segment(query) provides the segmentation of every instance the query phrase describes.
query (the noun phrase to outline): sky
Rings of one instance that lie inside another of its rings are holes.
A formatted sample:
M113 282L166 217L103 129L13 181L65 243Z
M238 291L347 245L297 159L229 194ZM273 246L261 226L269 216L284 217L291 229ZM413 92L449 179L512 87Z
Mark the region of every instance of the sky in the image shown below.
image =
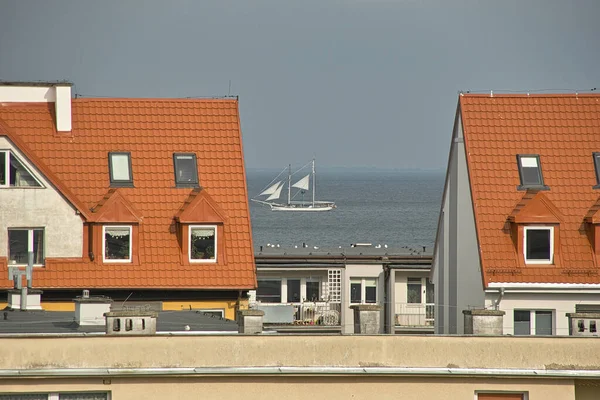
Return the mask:
M600 0L505 0L501 1L457 0L314 0L293 1L271 0L153 0L125 1L57 0L50 1L0 0L0 81L72 81L79 96L136 97L187 97L238 96L247 168L281 168L289 163L300 166L316 156L318 166L445 170L459 91L584 92L600 85Z

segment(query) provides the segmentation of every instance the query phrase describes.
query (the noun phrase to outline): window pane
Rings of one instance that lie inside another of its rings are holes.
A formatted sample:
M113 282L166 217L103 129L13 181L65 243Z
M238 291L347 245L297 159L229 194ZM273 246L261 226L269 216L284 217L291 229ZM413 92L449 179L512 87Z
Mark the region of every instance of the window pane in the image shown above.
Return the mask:
M428 280L427 279L426 286L426 303L434 303L435 301L435 287L433 283Z
M256 293L256 297L258 301L280 303L281 301L281 280L258 280L258 285Z
M530 335L531 330L530 327L530 310L514 310L514 335Z
M131 241L130 228L126 227L105 227L105 259L110 260L129 260L130 256L130 245Z
M408 278L407 289L407 303L422 303L422 291L421 278Z
M527 229L527 241L526 258L529 260L551 260L550 237L550 229Z
M535 320L536 324L535 329L535 335L552 335L552 311L536 311Z
M306 300L309 301L319 301L320 299L320 282L316 281L307 281L306 284Z
M130 154L110 154L111 164L111 181L131 181L131 176L129 166L129 162Z
M194 184L198 183L196 160L195 155L189 154L191 155L175 155L175 165L176 183L181 184Z
M593 155L593 157L595 169L597 180L597 184L600 184L600 153L596 152L594 152Z
M191 228L190 256L192 260L215 260L215 228L205 227L200 228Z
M361 301L361 283L351 283L351 289L350 287L351 293L351 303L360 303Z
M366 303L376 303L377 301L377 297L376 293L377 289L375 286L367 286L365 289Z
M59 400L107 400L108 398L107 393L59 393Z
M287 301L290 302L300 302L300 280L298 279L288 279L287 282Z
M7 153L5 152L0 152L0 185L4 186L5 184L6 186L6 162L7 164L6 157Z
M44 230L40 229L35 229L33 232L33 253L34 257L33 264L44 264L44 245L43 241L44 237Z
M522 170L523 185L540 185L542 184L540 171L538 167L532 168L527 168L523 167Z
M30 394L15 393L11 394L0 394L0 400L47 400L49 395L45 394Z
M17 230L11 229L8 231L9 247L9 264L27 264L28 260L28 242L29 230Z
M39 187L41 186L25 168L21 162L11 153L10 156L10 169L9 173L10 177L10 186L21 187Z

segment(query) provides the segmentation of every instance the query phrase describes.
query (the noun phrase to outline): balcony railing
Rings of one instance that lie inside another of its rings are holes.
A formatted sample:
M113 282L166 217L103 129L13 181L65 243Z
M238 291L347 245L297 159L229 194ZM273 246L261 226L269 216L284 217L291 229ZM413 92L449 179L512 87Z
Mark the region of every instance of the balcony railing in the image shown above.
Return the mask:
M308 325L337 326L341 325L341 303L327 302L312 302L290 303L273 303L257 302L250 305L250 307L259 309L265 312L264 320L265 324L277 324Z
M435 319L435 307L433 303L428 303L424 304L420 303L396 303L395 308L395 320L394 322L396 326L409 327L433 327Z

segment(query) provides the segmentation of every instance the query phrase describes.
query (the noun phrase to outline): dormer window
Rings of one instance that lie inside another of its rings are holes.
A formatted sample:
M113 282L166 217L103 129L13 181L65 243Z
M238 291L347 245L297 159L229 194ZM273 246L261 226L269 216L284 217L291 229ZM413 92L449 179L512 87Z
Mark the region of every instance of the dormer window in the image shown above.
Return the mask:
M175 153L173 156L174 160L175 180L177 187L198 187L198 175L196 157L195 153Z
M111 187L133 187L133 182L130 152L109 152L109 162L110 184Z
M106 263L128 263L132 261L132 226L103 226L103 261Z
M190 262L199 263L216 263L217 245L217 227L213 225L193 225L189 227L189 258Z
M600 189L600 152L593 152L593 158L597 183L593 188L596 189Z
M517 160L520 179L520 183L519 190L534 189L547 190L549 189L544 183L539 155L517 155Z
M524 242L523 246L525 261L526 264L553 264L554 254L554 228L545 226L526 226L524 229Z
M9 150L0 150L0 187L40 187L42 186L35 177L31 174L20 160Z

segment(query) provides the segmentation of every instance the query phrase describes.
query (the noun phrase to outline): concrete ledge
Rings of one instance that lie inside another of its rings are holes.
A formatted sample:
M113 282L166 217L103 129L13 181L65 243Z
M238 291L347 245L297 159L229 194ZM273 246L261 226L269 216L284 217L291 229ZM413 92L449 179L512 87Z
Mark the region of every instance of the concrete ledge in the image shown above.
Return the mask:
M505 312L500 310L475 309L471 310L464 310L462 311L464 315L481 316L501 316L505 315Z
M238 311L238 315L243 316L264 316L264 311L260 310L251 309L247 309L245 310L240 310Z
M384 308L380 305L368 304L360 304L358 305L354 305L350 306L351 309L361 311L380 311Z

